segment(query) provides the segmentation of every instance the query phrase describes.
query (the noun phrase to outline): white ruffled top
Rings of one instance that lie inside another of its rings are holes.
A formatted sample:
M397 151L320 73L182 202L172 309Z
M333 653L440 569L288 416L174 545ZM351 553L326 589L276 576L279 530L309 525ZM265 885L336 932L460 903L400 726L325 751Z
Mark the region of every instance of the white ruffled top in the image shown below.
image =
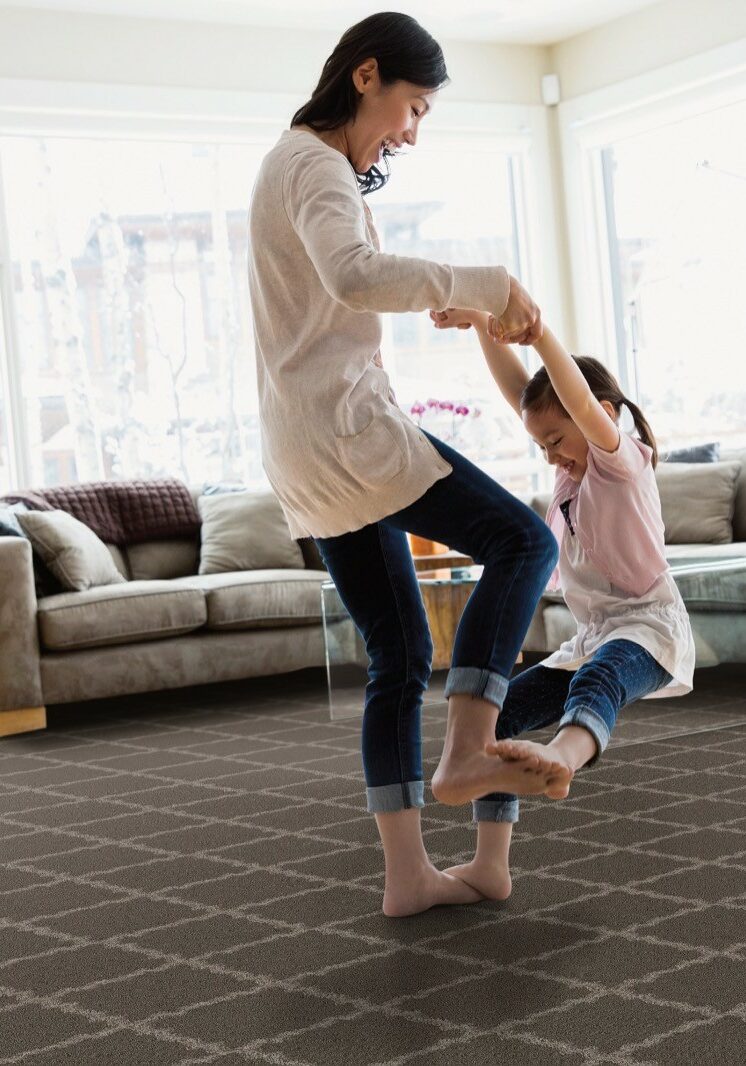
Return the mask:
M541 663L545 667L575 670L591 658L600 646L612 640L625 639L644 647L673 678L669 684L644 698L667 697L685 694L692 690L695 659L694 641L686 608L669 569L663 574L644 596L635 596L612 584L595 566L575 535L566 527L561 541L559 565L559 577L565 600L577 624L577 634Z

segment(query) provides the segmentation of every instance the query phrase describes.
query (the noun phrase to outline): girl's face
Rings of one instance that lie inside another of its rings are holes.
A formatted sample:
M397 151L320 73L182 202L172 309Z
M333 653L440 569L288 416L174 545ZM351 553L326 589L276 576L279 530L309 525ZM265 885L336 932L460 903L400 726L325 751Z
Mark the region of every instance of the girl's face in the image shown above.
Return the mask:
M392 149L416 144L420 120L432 109L437 90L427 89L402 80L385 87L381 83L376 59L371 59L353 71L353 81L356 89L361 94L355 119L345 127L347 154L357 173L366 173L371 167L382 163L384 146Z
M588 442L572 420L557 408L551 407L541 412L523 411L522 416L525 427L532 438L541 449L548 463L554 466L560 466L575 482L581 482L587 467Z
M525 428L542 451L549 465L561 467L576 483L581 481L587 468L588 442L573 420L559 408L551 406L543 411L522 411L522 417ZM601 405L612 420L616 422L616 414L612 404L602 400Z

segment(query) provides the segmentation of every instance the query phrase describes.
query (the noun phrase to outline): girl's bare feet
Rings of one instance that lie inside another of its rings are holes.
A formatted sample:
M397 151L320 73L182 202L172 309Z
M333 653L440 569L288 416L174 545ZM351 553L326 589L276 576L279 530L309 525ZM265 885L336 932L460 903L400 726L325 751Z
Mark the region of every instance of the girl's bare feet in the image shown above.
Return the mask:
M509 764L520 774L520 769L524 768L525 773L536 775L536 767L538 762L544 785L539 791L549 798L556 799L566 798L575 771L556 750L551 750L548 746L525 740L501 740L487 746L487 751ZM520 788L512 787L493 791L504 791L522 794Z
M478 889L462 879L428 864L404 882L400 880L390 884L387 878L384 894L383 911L387 917L402 917L419 913L437 905L456 904L469 904L481 901L485 896Z
M511 893L512 885L510 873L507 865L493 863L481 862L475 858L467 863L448 868L445 873L461 879L468 885L480 892L484 898L495 900L506 900Z

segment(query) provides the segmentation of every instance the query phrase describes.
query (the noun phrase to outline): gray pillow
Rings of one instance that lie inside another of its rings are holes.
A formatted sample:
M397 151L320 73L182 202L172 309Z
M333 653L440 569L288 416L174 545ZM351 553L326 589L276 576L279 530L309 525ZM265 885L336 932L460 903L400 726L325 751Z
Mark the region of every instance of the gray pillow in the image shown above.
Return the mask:
M740 464L736 461L708 463L690 463L659 464L655 472L661 499L661 506L665 529L665 540L667 544L731 543L733 539L732 525L737 477L740 471Z
M18 523L44 562L66 590L81 591L91 587L121 583L127 580L118 570L107 546L91 529L68 513L61 510L29 511L17 514Z
M274 493L243 491L199 496L197 503L202 520L199 574L203 574L263 569L305 569L305 561L299 544L292 537L279 501Z
M660 456L661 460L667 462L680 463L708 463L718 461L720 457L720 442L713 442L672 450Z

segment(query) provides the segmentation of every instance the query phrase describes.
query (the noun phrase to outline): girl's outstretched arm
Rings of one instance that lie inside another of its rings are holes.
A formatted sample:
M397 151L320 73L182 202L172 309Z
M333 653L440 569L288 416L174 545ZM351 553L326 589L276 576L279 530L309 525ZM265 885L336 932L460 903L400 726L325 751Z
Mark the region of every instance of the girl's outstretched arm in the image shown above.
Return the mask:
M608 452L615 452L619 445L620 434L616 424L593 394L576 363L549 329L545 326L542 336L533 345L545 365L553 387L562 405L588 441Z
M519 417L521 417L520 396L530 376L514 349L495 340L488 330L489 314L485 312L455 308L449 308L441 312L431 311L430 316L437 328L466 328L474 326L489 369L502 394Z

